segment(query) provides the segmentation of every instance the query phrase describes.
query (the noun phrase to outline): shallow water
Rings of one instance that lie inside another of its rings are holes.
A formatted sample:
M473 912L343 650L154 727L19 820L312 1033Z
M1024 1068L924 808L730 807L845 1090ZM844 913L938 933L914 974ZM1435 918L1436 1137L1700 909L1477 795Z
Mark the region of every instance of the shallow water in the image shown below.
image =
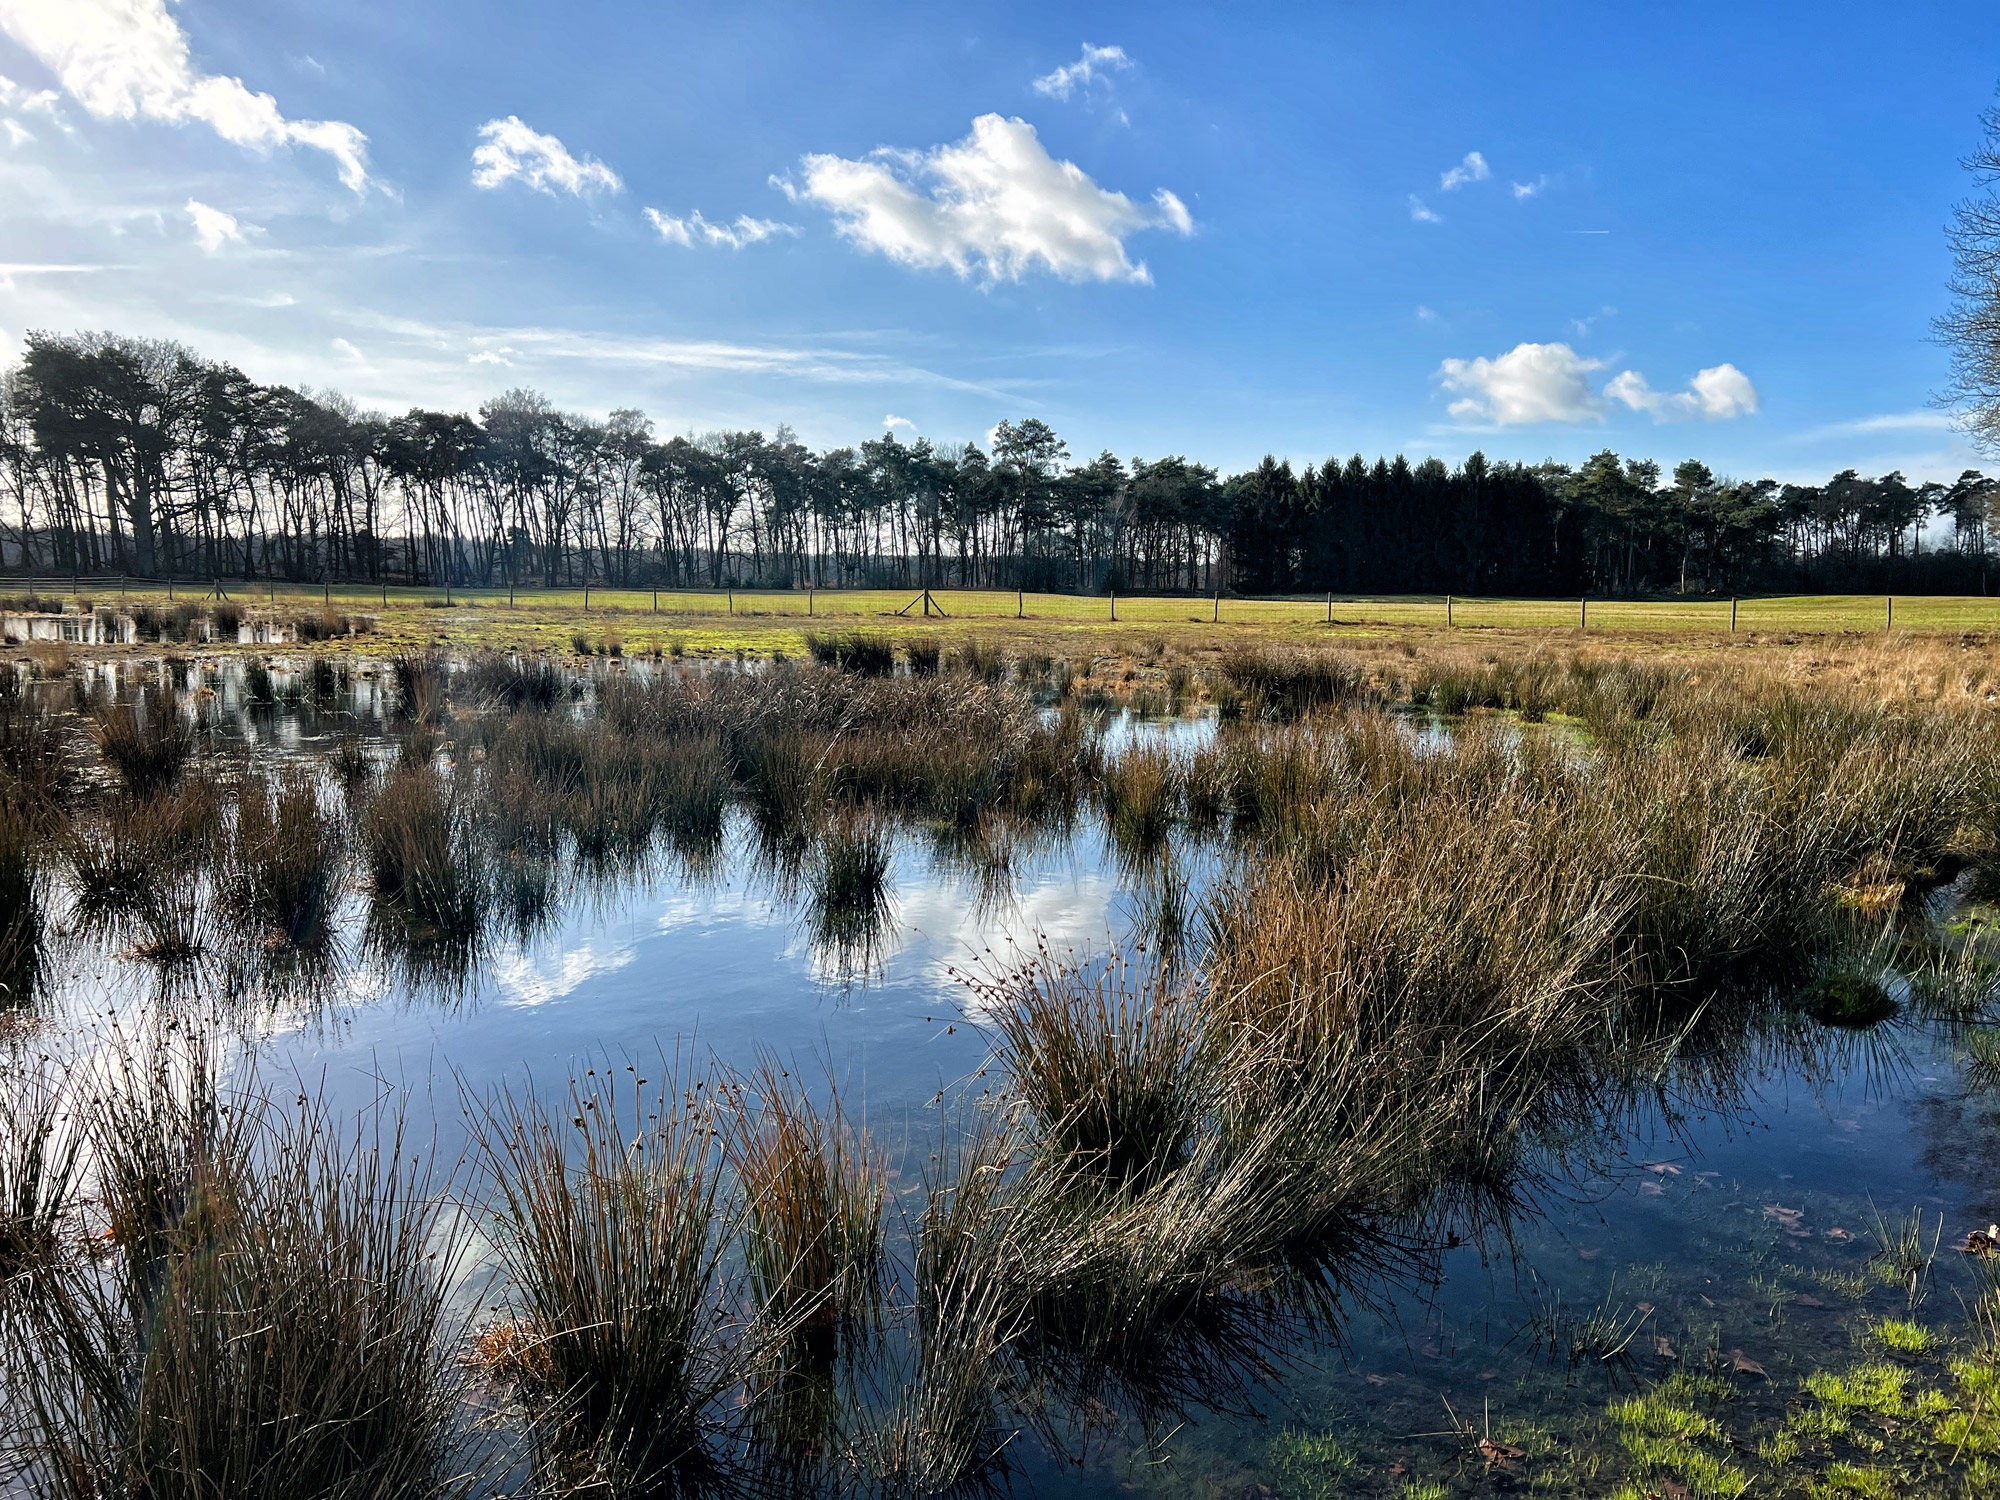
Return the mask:
M2000 1100L1975 1088L1950 1038L1924 1024L1893 1022L1863 1037L1820 1031L1757 1046L1739 1091L1668 1118L1653 1104L1631 1111L1614 1136L1574 1142L1568 1161L1546 1160L1525 1209L1500 1227L1465 1223L1466 1244L1414 1247L1407 1275L1359 1275L1344 1292L1340 1325L1290 1342L1273 1363L1158 1429L1109 1401L1059 1415L1047 1440L1023 1436L1008 1455L1037 1493L1085 1495L1394 1494L1421 1479L1467 1494L1537 1481L1560 1493L1604 1493L1555 1465L1611 1397L1683 1364L1726 1371L1743 1421L1782 1415L1805 1371L1852 1357L1864 1314L1902 1313L1907 1293L1866 1274L1873 1222L1920 1209L1948 1247L2000 1216ZM841 954L816 941L803 898L761 866L744 822L734 815L720 857L698 870L663 855L617 878L572 884L547 928L524 940L497 937L462 987L411 986L369 960L351 931L338 980L310 1003L283 1001L250 1021L262 1077L296 1077L344 1114L396 1097L448 1158L465 1149L460 1089L562 1089L573 1071L696 1052L742 1067L767 1049L814 1078L829 1073L891 1154L915 1160L942 1127L941 1102L981 1087L988 1046L964 976L992 975L1042 941L1062 952L1103 954L1157 940L1156 890L1123 868L1092 818L1017 853L1003 891L911 832L897 835L886 919L868 952ZM294 709L243 711L240 679L214 679L234 732L263 756L312 752L334 728L371 723L378 701L370 682L357 682L340 718ZM152 1002L149 966L87 947L74 953L51 1007L74 1024ZM1571 1362L1537 1350L1537 1332L1598 1310L1632 1337L1621 1359ZM1947 1248L1921 1317L1962 1324L1973 1278ZM1113 751L1141 737L1199 738L1208 726L1118 719L1106 732ZM1198 891L1215 857L1197 846L1180 850L1176 874ZM1526 1451L1491 1466L1471 1445L1481 1432ZM343 919L358 932L358 900Z

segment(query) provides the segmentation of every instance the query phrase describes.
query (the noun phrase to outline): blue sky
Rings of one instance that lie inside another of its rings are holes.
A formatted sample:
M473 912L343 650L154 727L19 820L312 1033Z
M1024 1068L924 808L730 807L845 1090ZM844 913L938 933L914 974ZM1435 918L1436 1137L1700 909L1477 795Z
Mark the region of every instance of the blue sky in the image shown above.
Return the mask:
M1603 446L1669 463L1694 454L1734 477L1815 478L1847 466L1947 478L1977 458L1927 403L1945 368L1929 333L1948 268L1942 225L1969 184L1958 167L2000 82L2000 14L1989 4L1042 6L498 4L183 0L0 0L0 355L31 329L100 328L178 339L265 380L341 389L366 407L472 406L503 387L529 384L573 410L642 406L665 433L789 424L817 447L896 432L977 441L1001 418L1043 417L1083 456L1184 454L1234 470L1270 451L1304 462L1351 452L1576 460Z

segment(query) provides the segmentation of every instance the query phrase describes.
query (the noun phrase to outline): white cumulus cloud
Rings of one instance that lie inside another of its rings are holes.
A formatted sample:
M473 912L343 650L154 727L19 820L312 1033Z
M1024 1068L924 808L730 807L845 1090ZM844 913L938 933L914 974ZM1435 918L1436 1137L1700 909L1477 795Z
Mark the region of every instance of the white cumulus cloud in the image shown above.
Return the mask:
M1547 175L1543 173L1533 181L1526 183L1516 181L1510 183L1514 198L1519 201L1535 197L1545 190L1549 182Z
M616 193L622 189L622 181L610 167L592 157L575 158L557 137L535 131L515 115L491 120L479 128L481 142L473 151L473 184L480 189L496 189L510 181L518 181L532 189L552 195L562 191L581 197L600 190Z
M1725 363L1698 371L1684 392L1663 392L1654 390L1642 375L1635 371L1624 371L1605 384L1605 394L1633 410L1648 412L1658 421L1694 419L1730 420L1759 411L1759 395L1749 378L1733 364Z
M1468 153L1461 162L1441 175L1440 186L1443 190L1450 191L1469 183L1487 180L1491 175L1490 168L1482 153L1476 150Z
M1441 385L1462 397L1448 407L1453 418L1502 426L1603 419L1607 399L1661 421L1693 419L1728 420L1757 412L1760 398L1753 384L1735 365L1726 363L1700 371L1682 392L1656 392L1638 371L1623 370L1605 383L1601 395L1593 390L1587 377L1607 366L1605 361L1580 356L1568 343L1523 343L1496 358L1445 359L1437 372Z
M1445 359L1437 374L1445 388L1462 396L1448 407L1455 419L1487 421L1500 426L1553 422L1574 422L1601 417L1600 405L1589 384L1587 374L1602 368L1604 362L1580 356L1565 343L1523 343L1495 358Z
M204 123L232 144L265 152L290 143L323 151L333 158L342 183L358 194L367 189L366 136L346 122L286 119L270 94L253 92L238 78L203 73L192 64L188 39L162 0L0 0L0 28L53 72L64 90L94 117Z
M210 254L218 252L226 242L241 242L245 236L243 227L235 216L191 198L187 202L185 210L192 223L196 240L203 250Z
M1443 217L1430 208L1416 194L1411 194L1408 199L1410 216L1413 221L1427 223L1443 223Z
M741 215L730 225L708 222L698 210L685 217L670 215L649 207L644 210L644 216L665 241L690 248L697 243L740 249L778 235L797 236L798 230L793 225Z
M893 414L888 414L883 418L882 425L886 431L892 431L898 428L903 428L914 431L916 425L912 420Z
M838 232L855 243L911 267L951 269L963 278L977 271L991 280L1016 280L1038 268L1067 280L1150 282L1150 272L1127 256L1124 240L1137 231L1163 228L1185 235L1195 226L1182 201L1163 189L1147 207L1097 185L1079 166L1052 158L1026 121L988 113L976 119L966 139L925 151L882 149L858 160L814 153L802 161L803 186L773 179L793 199L812 202L833 214Z
M1094 82L1107 81L1110 73L1129 69L1134 64L1120 46L1098 46L1085 42L1077 62L1060 66L1048 74L1035 78L1032 85L1036 92L1060 100L1068 100L1079 86L1086 87Z

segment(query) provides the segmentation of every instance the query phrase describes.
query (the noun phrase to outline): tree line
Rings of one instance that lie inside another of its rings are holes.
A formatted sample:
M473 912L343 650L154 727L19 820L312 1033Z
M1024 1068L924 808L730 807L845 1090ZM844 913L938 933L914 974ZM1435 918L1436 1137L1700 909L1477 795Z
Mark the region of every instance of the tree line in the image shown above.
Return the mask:
M30 334L21 361L0 376L0 566L24 572L455 584L642 587L952 586L1091 591L1594 593L1889 587L1984 592L1989 536L2000 513L2000 483L1970 469L1951 485L1840 473L1821 486L1729 479L1691 458L1672 470L1606 451L1579 465L1351 458L1296 469L1273 458L1231 477L1184 457L1078 459L1040 418L1000 423L987 446L883 437L815 453L785 429L660 437L644 412L620 408L602 419L565 412L531 389L507 390L471 414L415 409L396 417L361 410L341 395L264 384L175 344L106 334Z

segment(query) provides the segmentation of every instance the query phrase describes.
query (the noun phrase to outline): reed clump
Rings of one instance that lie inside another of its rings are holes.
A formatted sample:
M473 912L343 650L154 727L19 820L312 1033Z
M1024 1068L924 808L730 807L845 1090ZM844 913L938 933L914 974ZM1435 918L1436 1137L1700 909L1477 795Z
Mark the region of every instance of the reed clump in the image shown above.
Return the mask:
M198 776L155 796L120 795L105 799L94 813L73 818L61 843L74 884L74 909L83 931L118 935L167 917L177 898L199 891L214 857L222 806L216 787L208 778Z
M721 1399L742 1380L742 1368L728 1326L722 1261L742 1211L726 1180L719 1128L710 1101L662 1060L659 1080L621 1085L609 1068L572 1081L558 1115L539 1099L502 1094L487 1106L481 1127L480 1149L493 1179L509 1315L520 1356L507 1371L522 1402L540 1474L558 1487L590 1486L672 1493L701 1488L718 1470L718 1438L730 1421Z
M233 911L267 940L298 949L320 948L329 940L345 865L343 823L322 805L316 780L302 767L291 767L272 784L254 778L238 789L235 822L228 848L224 888Z
M176 696L165 690L148 688L131 699L109 704L94 713L94 730L100 752L135 796L149 797L172 786L195 751L195 735L192 725L182 716Z
M1061 960L1043 946L1023 967L981 988L977 1009L997 1033L996 1060L1004 1067L1034 1123L1033 1148L1050 1171L1076 1174L1114 1191L1144 1191L1183 1164L1213 1105L1216 1074L1199 1004L1159 970L1136 970L1122 957L1095 964Z
M438 652L399 655L391 664L391 679L396 710L401 717L423 727L434 728L442 722L447 708L450 663Z
M66 1127L68 1095L61 1083L41 1066L19 1056L0 1068L0 1327L7 1321L5 1306L11 1299L47 1293L47 1279L63 1261L65 1232L71 1230L82 1142L79 1133Z
M48 920L45 913L46 875L43 832L13 795L0 794L0 1011L30 1004L41 992L47 967Z
M1130 860L1144 860L1156 854L1165 844L1180 810L1183 775L1180 759L1167 747L1149 742L1132 746L1106 763L1099 777L1099 795L1106 826L1118 850Z
M1381 696L1360 663L1331 652L1276 648L1241 647L1225 652L1217 667L1224 682L1275 718L1294 718L1322 708L1367 701Z
M441 1215L450 1190L405 1154L397 1126L351 1135L312 1106L281 1119L259 1098L219 1092L210 1062L197 1051L123 1047L85 1113L110 1227L108 1259L69 1254L16 1321L5 1370L17 1412L16 1447L35 1492L91 1500L106 1497L448 1495L465 1490L460 1382L446 1356L455 1331L445 1297L455 1246Z
M815 662L838 670L865 676L887 676L893 672L895 663L894 643L888 636L855 630L840 632L808 632L804 639L809 654Z
M835 1078L828 1074L829 1102L824 1110L815 1105L793 1073L768 1054L748 1074L729 1084L728 1156L745 1204L744 1249L751 1291L770 1331L781 1345L798 1345L815 1364L830 1361L843 1341L854 1339L875 1322L885 1285L884 1170L865 1132L846 1117Z
M10 669L0 669L0 787L25 810L54 814L70 799L75 777L74 758L66 735L19 674Z
M496 652L480 653L462 668L453 682L483 708L511 712L527 709L550 710L570 695L570 684L558 665L545 658L526 659Z
M811 919L816 942L850 968L870 955L888 913L893 836L888 823L874 808L844 806L828 818L816 837L808 875Z
M453 775L430 768L402 767L387 779L362 819L360 844L374 897L370 930L376 942L411 968L412 975L449 980L462 979L485 938L491 898L486 847L475 824L472 789Z

